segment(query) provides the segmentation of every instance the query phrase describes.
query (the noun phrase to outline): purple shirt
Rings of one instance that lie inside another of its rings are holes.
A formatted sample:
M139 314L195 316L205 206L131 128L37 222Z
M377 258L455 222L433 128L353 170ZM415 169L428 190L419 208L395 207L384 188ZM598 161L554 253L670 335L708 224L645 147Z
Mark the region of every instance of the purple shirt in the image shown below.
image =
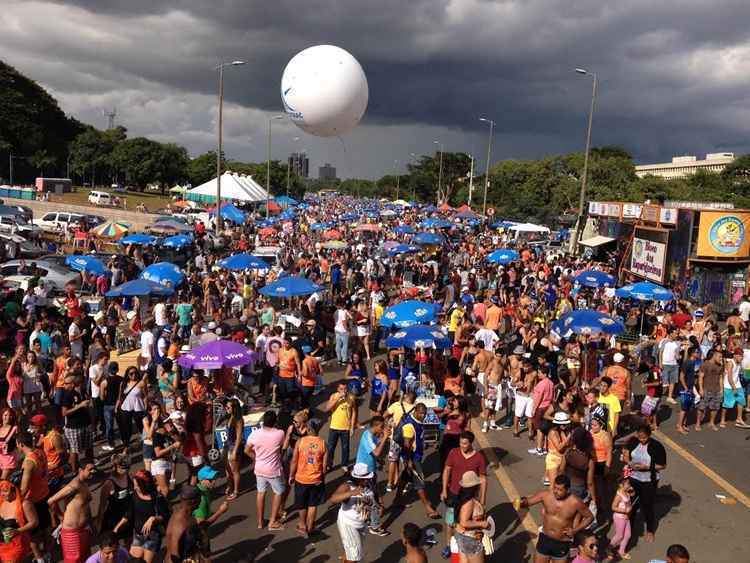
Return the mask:
M114 563L128 563L129 559L129 554L127 550L119 546L115 555ZM101 555L101 551L97 551L95 554L86 559L86 563L102 563Z
M254 471L255 475L268 478L274 478L282 475L281 449L285 438L285 433L282 429L268 428L261 428L252 432L247 440L247 445L252 445L255 452L255 464Z

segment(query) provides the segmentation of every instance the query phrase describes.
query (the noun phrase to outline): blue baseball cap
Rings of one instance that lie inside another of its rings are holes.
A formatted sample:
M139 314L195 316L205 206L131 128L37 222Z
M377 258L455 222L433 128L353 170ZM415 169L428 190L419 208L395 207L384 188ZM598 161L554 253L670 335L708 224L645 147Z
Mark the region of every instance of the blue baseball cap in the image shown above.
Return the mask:
M198 472L197 476L199 480L206 480L211 481L215 479L219 476L219 472L209 466L203 466Z

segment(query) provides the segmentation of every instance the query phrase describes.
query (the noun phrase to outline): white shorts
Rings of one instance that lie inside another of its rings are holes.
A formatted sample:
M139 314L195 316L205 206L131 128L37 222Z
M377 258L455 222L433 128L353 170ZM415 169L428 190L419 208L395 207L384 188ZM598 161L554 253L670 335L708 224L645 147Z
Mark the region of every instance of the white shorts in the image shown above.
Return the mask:
M517 393L515 399L515 408L514 413L516 417L526 416L527 418L531 418L533 415L533 400L530 396L522 395Z
M476 394L480 397L486 397L486 376L484 372L479 372L477 376L476 383Z
M493 410L497 410L498 406L502 401L502 393L500 385L493 384L489 384L486 390L486 394L484 400L484 405L486 409Z
M337 526L347 561L360 561L364 558L363 547L366 530L366 527L358 528L346 522L339 513L337 521Z
M162 459L154 459L151 464L151 471L152 476L156 476L165 475L171 472L172 468L172 464L170 461Z
M358 337L364 337L369 336L370 332L370 330L368 326L357 326L356 328L356 332Z

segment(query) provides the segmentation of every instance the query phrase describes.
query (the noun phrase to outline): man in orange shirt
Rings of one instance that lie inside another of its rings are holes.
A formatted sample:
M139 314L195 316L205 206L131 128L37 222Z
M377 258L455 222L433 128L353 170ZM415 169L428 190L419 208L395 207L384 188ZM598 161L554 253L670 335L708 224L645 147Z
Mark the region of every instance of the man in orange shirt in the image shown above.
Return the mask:
M627 412L630 403L632 379L629 370L623 366L625 358L622 353L618 352L613 355L614 364L606 368L603 372L602 377L608 377L612 379L612 384L610 389L611 393L618 398L623 408L623 412ZM597 387L601 377L591 385Z
M321 425L320 420L312 418L307 424L308 433L297 441L290 466L289 485L295 484L295 504L300 510L299 522L296 527L297 532L306 538L313 532L317 511L317 507L325 502L325 492L324 477L328 454L326 445L324 440L318 436Z
M60 420L62 400L64 389L64 380L68 370L68 361L71 356L71 346L66 344L63 348L62 355L58 356L54 361L53 370L50 376L50 396L51 402L55 405L55 409L58 419Z
M503 313L502 309L498 305L498 300L497 296L492 296L490 299L490 305L487 310L485 324L486 328L497 332L502 318Z
M319 374L321 374L321 368L318 359L308 353L302 361L301 380L303 408L309 408Z
M297 392L297 379L302 372L302 364L300 360L299 353L296 349L292 347L288 338L284 338L282 347L279 352L279 369L277 385L277 391L281 400L291 396Z

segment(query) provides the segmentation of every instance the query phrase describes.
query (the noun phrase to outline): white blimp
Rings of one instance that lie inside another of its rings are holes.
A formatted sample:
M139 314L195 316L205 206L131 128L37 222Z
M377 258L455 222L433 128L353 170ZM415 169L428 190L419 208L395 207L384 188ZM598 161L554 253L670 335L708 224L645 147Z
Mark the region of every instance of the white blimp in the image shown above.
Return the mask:
M319 45L302 50L290 60L283 73L281 81L281 95L286 113L295 124L303 130L311 134L323 137L339 136L349 131L357 125L366 110L369 94L367 79L359 62L346 50L330 45Z

